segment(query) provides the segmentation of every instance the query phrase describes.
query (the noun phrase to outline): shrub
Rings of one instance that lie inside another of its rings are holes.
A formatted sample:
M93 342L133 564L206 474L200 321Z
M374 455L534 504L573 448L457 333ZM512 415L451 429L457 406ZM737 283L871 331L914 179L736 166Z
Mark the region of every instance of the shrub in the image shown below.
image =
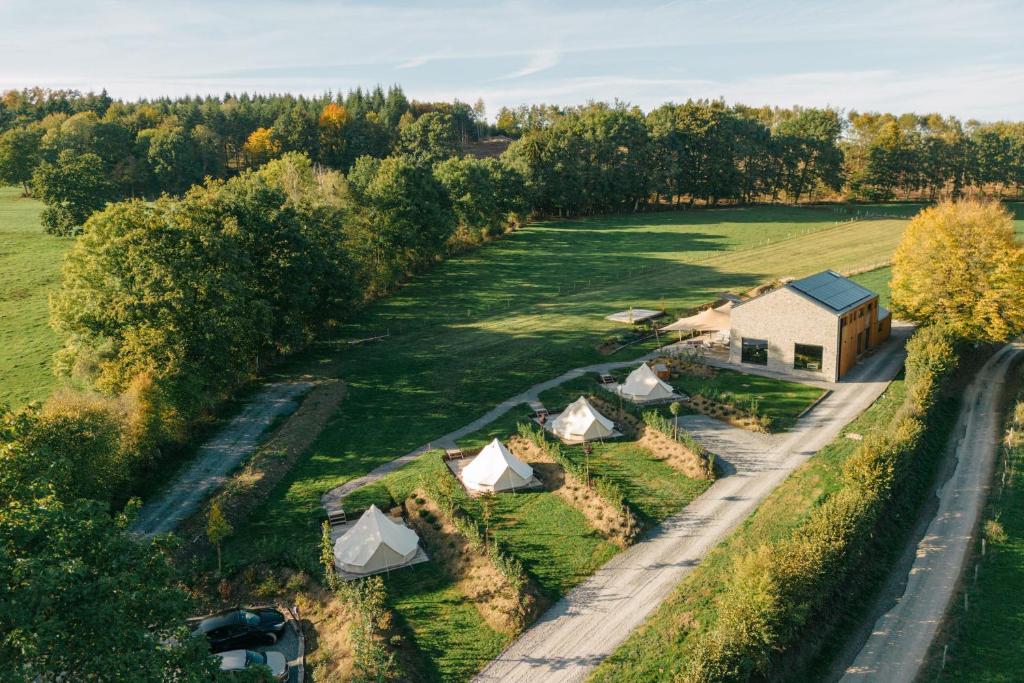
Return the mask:
M466 540L473 550L488 557L499 572L507 581L515 592L522 593L527 581L526 575L520 562L503 551L497 543L487 543L478 523L463 507L461 498L465 495L457 487L451 486L451 476L441 477L421 478L420 487L437 505L444 516ZM421 509L420 514L426 518L425 511Z
M1008 536L1001 522L997 519L990 519L985 521L984 530L984 535L988 542L997 545L1002 544L1007 542Z

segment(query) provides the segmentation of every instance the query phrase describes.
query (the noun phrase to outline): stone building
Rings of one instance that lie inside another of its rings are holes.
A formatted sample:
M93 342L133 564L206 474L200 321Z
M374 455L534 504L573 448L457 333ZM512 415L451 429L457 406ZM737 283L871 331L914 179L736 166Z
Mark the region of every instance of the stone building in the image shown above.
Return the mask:
M735 305L731 312L730 362L759 366L778 372L837 382L863 355L888 338L891 324L891 312L879 306L877 294L832 271L825 271L790 283L757 297Z

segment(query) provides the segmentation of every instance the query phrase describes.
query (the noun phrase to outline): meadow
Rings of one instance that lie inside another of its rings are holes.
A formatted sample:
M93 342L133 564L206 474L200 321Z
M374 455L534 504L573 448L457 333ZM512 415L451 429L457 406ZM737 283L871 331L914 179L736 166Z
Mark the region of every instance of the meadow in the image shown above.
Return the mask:
M21 197L21 188L0 187L0 313L0 404L18 406L33 400L44 399L55 387L56 381L51 368L52 355L60 346L60 339L48 324L48 296L58 285L62 257L73 241L44 234L38 218L44 204L34 199Z

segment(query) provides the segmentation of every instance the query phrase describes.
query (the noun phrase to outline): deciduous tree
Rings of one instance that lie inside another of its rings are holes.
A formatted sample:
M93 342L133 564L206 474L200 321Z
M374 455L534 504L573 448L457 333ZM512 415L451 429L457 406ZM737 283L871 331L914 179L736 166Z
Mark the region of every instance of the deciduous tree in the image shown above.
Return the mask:
M76 154L69 149L61 152L55 162L44 161L36 169L33 175L32 186L46 205L40 218L47 232L64 236L75 234L93 212L102 208L113 196L113 189L108 179L103 161L94 153Z
M43 130L36 126L14 128L0 134L0 184L21 185L26 196L29 192L29 184L40 157L40 145L43 135Z
M955 202L947 202L925 209L911 220L893 257L892 299L895 315L919 322L944 323L961 337L978 340L1003 341L1024 330L1024 251L1015 240L1012 216L999 204L967 199Z

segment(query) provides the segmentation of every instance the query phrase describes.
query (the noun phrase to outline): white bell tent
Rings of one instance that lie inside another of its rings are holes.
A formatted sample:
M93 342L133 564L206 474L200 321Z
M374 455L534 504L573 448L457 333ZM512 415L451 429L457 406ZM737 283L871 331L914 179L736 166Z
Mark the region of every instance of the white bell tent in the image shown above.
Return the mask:
M599 413L587 400L584 396L580 396L576 401L568 406L551 424L550 429L552 433L568 441L592 440L612 437L614 433L614 423Z
M393 521L373 504L360 518L353 527L337 540L334 546L335 563L340 570L356 575L368 575L405 564L413 559L418 549L418 535L403 524Z
M469 490L488 492L504 491L528 486L533 476L533 469L510 452L496 437L463 469L461 475L464 484Z
M670 399L675 395L673 387L660 379L647 363L642 364L628 375L625 382L619 388L619 393L624 397L631 400L643 402Z

